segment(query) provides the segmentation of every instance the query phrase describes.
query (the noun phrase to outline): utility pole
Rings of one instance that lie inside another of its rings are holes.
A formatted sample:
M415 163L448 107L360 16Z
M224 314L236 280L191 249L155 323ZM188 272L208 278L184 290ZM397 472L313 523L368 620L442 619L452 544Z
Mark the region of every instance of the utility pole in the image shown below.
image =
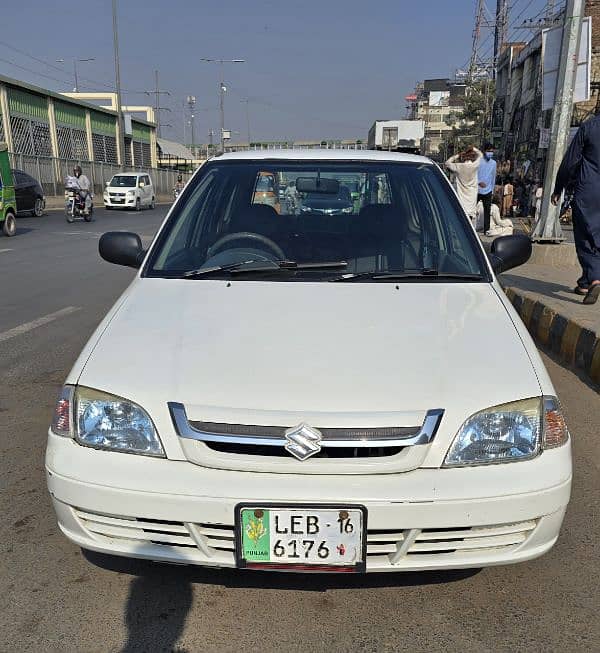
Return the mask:
M195 135L194 112L196 100L196 96L189 95L187 98L187 102L190 112L191 139L191 152L195 155L194 149L195 143Z
M584 7L584 0L567 0L564 16L561 50L555 100L552 116L550 138L543 188L543 194L540 215L532 233L532 241L558 241L563 240L558 207L551 205L551 195L558 170L566 149L571 123L573 108L573 97Z
M245 59L232 59L228 60L222 59L201 58L200 61L207 63L215 63L219 65L220 72L219 79L220 118L220 127L221 131L220 136L220 150L222 154L225 150L224 148L225 138L225 130L224 103L224 96L227 90L224 82L223 73L223 65L226 63L245 63Z
M155 87L154 91L146 91L145 94L148 95L155 95L155 102L154 106L157 136L161 137L161 124L160 111L170 111L169 107L162 107L160 104L160 95L171 95L169 91L160 90L159 81L159 74L158 70L155 70ZM164 126L170 126L169 124Z
M79 86L78 75L77 62L88 62L95 61L95 58L85 58L79 59L75 58L73 59L74 79L74 92L77 93L79 92ZM65 59L56 59L56 63L66 63Z
M499 56L507 40L508 34L508 0L497 0L494 39L494 69L493 76L495 77L497 64Z
M117 9L116 0L112 0L113 36L115 68L116 100L119 145L121 170L125 170L126 161L125 150L125 145L124 124L122 110L121 94L120 75L118 32Z

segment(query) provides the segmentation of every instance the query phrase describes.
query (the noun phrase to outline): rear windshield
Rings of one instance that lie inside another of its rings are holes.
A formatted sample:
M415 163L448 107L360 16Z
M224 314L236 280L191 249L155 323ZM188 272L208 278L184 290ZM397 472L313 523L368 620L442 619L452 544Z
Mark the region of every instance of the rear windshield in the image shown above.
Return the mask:
M441 273L487 276L487 270L475 236L447 181L437 167L430 164L378 162L278 161L236 162L214 161L189 183L154 246L144 272L146 276L177 277L192 270L249 263L291 261L301 264L344 261L343 273L434 271ZM298 270L292 280L326 280L341 273L339 269ZM289 186L283 198L256 192L268 185ZM327 192L313 192L325 188Z
M135 187L137 178L136 176L126 175L115 175L112 179L109 185L112 187Z

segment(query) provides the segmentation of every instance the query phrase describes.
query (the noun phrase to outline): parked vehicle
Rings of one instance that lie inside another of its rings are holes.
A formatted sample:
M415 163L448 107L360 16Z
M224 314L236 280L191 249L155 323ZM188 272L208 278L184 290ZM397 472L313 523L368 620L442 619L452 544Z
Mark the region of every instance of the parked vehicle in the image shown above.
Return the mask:
M16 235L16 217L17 211L13 176L9 161L7 144L4 142L0 142L0 222L3 234L8 237Z
M39 217L43 215L45 208L45 198L43 190L39 182L34 178L28 174L18 169L12 169L15 186L15 192L17 207L17 213L21 215L29 213L34 216Z
M189 564L273 570L360 572L463 568L520 562L542 555L555 544L571 492L571 444L558 399L537 349L494 275L528 261L532 242L522 235L494 239L489 260L444 173L427 158L381 151L292 151L228 153L207 162L198 170L147 251L137 233L109 232L100 237L99 252L106 261L138 269L134 280L99 326L66 379L49 429L46 464L48 486L62 532L80 547L110 554ZM254 190L267 165L270 172L294 180L299 193L340 194L340 179L355 176L365 200L358 214L310 216L278 214L272 206L254 203Z
M92 201L87 209L85 199L77 188L67 187L64 192L65 200L65 214L67 222L72 223L76 219L82 219L87 222L91 222L93 218L93 203Z
M121 173L113 176L107 184L103 195L104 205L106 209L118 208L126 208L138 210L145 208L153 209L155 206L155 190L151 179L149 175L145 173Z
M421 142L424 137L424 121L420 120L388 120L384 121L376 121L371 127L368 134L368 148L372 150L381 150L410 153L419 154L421 147Z
M352 200L350 191L346 186L340 185L339 192L334 195L325 193L308 193L302 201L301 214L329 215L338 215L352 213L354 212L354 205Z

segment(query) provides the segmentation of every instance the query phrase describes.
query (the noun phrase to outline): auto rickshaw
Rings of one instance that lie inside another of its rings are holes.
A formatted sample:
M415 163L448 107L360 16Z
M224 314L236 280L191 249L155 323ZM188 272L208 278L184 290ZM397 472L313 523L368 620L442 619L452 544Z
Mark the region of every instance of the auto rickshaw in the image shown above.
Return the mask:
M12 172L8 155L8 148L6 142L0 142L0 222L4 235L13 237L16 233L16 205L14 183Z

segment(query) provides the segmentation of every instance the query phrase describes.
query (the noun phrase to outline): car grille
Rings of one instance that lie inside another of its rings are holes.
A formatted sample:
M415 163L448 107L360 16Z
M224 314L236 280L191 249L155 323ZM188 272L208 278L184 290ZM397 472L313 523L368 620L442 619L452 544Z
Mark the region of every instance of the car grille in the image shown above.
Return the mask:
M311 457L313 459L338 459L367 458L393 456L402 452L403 447L392 446L388 447L342 447L323 449ZM269 446L222 443L207 442L206 446L214 451L237 455L250 455L257 456L289 458L290 454L283 448Z
M371 529L367 530L367 564L374 566L387 566L397 564L400 568L414 563L431 561L441 557L446 562L457 561L469 555L490 553L517 547L524 543L537 526L538 520L533 519L514 523L481 526L386 530ZM230 524L193 523L101 514L74 508L74 512L81 524L93 537L101 540L105 538L143 545L155 546L156 555L160 555L160 548L180 551L193 562L195 550L203 560L212 560L217 564L233 565L235 558L235 541L234 526Z
M108 194L110 195L108 196L116 198L121 198L125 197L125 193L112 193L112 192Z

